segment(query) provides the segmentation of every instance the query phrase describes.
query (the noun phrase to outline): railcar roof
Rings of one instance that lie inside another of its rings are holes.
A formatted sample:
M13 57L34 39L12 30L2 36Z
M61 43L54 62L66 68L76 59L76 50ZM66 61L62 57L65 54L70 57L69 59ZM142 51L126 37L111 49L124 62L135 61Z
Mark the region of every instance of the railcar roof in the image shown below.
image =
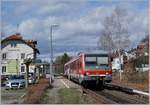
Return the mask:
M108 51L98 50L94 51L86 52L81 52L84 54L90 54L88 55L93 54L108 54ZM66 65L80 58L79 57L80 53L78 56L76 56L69 61L64 65Z
M80 58L78 57L80 56L77 56L73 58L64 65L66 65Z
M94 51L88 52L84 52L84 54L108 54L108 51L98 50Z

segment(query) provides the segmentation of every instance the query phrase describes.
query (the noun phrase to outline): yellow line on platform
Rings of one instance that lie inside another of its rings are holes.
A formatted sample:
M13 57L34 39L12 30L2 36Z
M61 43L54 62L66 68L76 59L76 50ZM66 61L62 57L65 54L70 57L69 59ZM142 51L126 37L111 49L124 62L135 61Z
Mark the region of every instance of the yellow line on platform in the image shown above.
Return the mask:
M62 80L61 81L67 88L71 88Z

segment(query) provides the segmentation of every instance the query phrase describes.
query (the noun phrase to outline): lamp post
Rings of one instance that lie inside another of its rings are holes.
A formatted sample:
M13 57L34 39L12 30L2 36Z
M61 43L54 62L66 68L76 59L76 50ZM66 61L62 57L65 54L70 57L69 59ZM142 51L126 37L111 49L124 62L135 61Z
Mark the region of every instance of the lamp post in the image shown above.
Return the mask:
M54 24L50 25L50 49L51 53L50 58L50 85L52 82L52 72L53 66L52 68L53 64L53 51L52 38L52 30L54 27L58 27L58 25L57 24Z

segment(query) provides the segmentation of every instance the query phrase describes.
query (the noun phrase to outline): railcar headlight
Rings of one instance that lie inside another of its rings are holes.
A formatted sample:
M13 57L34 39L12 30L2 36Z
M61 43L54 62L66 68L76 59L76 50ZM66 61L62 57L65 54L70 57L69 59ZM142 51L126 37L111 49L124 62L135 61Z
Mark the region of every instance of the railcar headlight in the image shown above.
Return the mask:
M87 75L89 75L88 71L86 74Z
M106 76L107 75L110 73L106 72Z
M82 78L84 78L84 75L82 74L79 76Z

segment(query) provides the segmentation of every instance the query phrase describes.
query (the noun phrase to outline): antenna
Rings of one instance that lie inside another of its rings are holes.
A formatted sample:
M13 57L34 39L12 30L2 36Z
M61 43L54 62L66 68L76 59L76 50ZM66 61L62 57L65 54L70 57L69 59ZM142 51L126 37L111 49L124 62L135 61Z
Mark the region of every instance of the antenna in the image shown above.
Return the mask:
M2 39L6 36L4 32L1 32L1 39Z
M19 24L17 24L16 34L19 34Z

